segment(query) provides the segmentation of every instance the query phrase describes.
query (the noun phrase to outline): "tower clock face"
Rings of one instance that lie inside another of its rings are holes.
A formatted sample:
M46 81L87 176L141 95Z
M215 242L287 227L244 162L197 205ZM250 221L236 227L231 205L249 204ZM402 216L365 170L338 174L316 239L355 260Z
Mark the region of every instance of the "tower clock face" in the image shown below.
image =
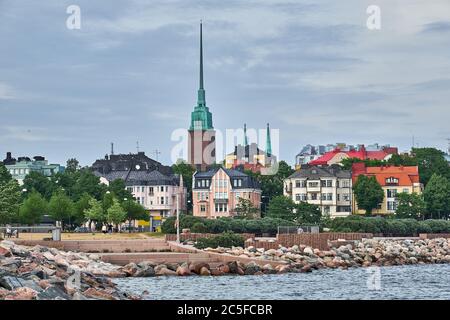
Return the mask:
M140 170L141 166L140 168L140 165L137 165L135 166L136 170Z

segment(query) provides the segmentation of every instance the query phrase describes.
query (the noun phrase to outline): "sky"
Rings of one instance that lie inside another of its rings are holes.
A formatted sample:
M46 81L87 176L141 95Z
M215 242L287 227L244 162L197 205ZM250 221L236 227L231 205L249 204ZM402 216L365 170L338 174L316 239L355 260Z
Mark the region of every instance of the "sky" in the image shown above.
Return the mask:
M0 159L9 151L16 157L42 155L54 163L63 163L73 156L86 166L110 152L110 143L114 142L115 153L136 152L139 140L139 150L166 164L172 164L171 153L176 143L170 139L175 129L188 128L198 89L199 43L199 21L203 20L206 98L216 130L237 129L246 123L249 128L264 129L267 123L280 134L271 142L278 145L279 157L292 164L303 145L343 142L351 144L389 144L405 151L411 148L413 137L416 147L428 146L446 150L450 136L450 2L446 0L321 0L317 1L269 0L229 0L225 1L171 0L132 0L128 1L86 0L0 1ZM367 28L368 6L374 4L380 7L381 27L378 31ZM81 8L80 29L67 29L66 21L70 15L66 11L71 4Z

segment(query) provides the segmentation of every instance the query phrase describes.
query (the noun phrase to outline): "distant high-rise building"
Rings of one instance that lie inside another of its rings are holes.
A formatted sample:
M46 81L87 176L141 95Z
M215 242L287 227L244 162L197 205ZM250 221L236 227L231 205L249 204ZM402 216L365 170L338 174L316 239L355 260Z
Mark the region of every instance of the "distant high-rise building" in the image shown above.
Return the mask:
M206 104L203 73L203 46L202 23L200 25L200 79L199 84L197 104L191 114L191 121L189 130L188 149L188 162L199 170L206 170L207 166L215 163L215 132L212 120L212 114Z

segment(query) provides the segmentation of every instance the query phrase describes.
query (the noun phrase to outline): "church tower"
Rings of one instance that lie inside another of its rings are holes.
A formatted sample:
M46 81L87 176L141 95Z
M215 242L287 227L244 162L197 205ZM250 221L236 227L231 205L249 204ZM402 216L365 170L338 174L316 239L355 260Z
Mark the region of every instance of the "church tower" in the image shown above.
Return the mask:
M206 170L208 166L215 163L215 132L212 121L212 114L206 104L203 74L203 50L202 27L202 23L200 23L200 64L199 85L197 103L191 115L191 120L190 127L188 131L189 135L188 146L188 163L194 166L199 170Z

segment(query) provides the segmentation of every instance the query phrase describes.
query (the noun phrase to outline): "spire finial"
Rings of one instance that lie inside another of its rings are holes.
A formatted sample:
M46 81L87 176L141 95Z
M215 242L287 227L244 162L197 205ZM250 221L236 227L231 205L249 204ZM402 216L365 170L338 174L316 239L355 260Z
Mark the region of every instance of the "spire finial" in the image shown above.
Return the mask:
M266 154L270 156L272 155L271 141L270 132L270 127L268 122L267 124L267 128L266 145Z
M200 20L200 83L199 87L200 89L204 89L203 74L203 53L202 28L202 20Z
M244 122L244 147L248 146L248 142L247 131L246 125Z

